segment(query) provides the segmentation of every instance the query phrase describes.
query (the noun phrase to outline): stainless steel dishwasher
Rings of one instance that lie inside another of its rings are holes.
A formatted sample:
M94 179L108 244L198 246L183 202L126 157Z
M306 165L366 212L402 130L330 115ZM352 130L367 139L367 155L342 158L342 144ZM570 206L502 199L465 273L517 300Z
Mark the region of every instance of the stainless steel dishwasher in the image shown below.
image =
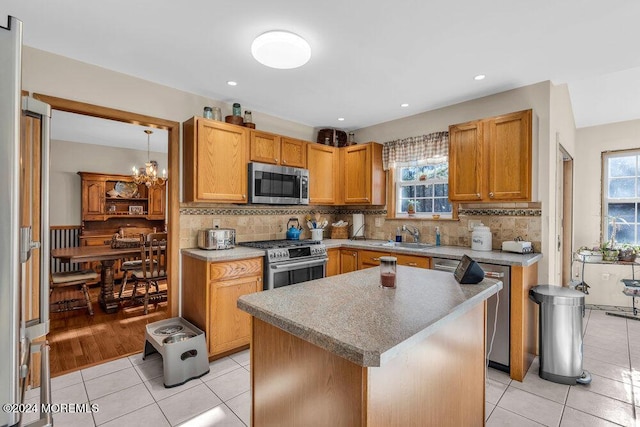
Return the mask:
M498 310L495 335L491 352L488 356L489 362L489 366L506 372L510 372L510 267L506 266L482 263L478 263L485 273L485 277L499 280L503 282L503 288L498 292L499 298L494 295L487 300L487 312L486 349L488 354L490 349L492 334L493 335L496 305ZM433 270L449 271L453 273L459 264L459 260L439 258L432 258Z

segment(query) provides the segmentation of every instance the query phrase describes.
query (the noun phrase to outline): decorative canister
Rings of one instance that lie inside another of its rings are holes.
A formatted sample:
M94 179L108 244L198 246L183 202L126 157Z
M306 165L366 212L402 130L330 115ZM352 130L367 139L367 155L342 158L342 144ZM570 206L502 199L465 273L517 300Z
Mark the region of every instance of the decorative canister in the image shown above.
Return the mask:
M252 112L248 110L245 110L244 115L244 123L252 123Z
M492 236L490 228L481 224L473 227L471 249L481 251L492 251Z
M204 107L203 117L207 119L213 119L213 112L211 107L205 106L207 107Z
M232 115L237 116L241 116L241 106L239 103L235 103L233 104Z
M213 119L218 121L222 121L221 109L218 107L213 107Z

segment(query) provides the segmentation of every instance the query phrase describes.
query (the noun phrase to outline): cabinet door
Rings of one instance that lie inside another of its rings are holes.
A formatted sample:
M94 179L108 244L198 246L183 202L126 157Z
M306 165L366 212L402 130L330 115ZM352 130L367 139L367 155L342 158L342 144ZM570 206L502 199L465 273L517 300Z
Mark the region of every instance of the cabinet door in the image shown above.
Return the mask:
M388 256L391 254L389 253L375 251L361 250L358 253L358 270L379 266L380 264L380 256Z
M468 123L450 126L449 131L449 199L452 201L478 201L482 199L482 178L483 166L482 158L483 128L481 120Z
M211 283L211 299L210 306L212 311L209 332L211 336L209 353L213 355L245 345L250 343L251 319L249 314L237 308L237 301L240 296L256 292L262 289L262 276L250 276Z
M488 200L530 200L531 194L532 158L531 110L496 117L488 121L486 138L487 142L488 184Z
M350 272L358 270L358 253L356 250L346 249L340 249L340 270L341 274Z
M327 249L328 261L326 267L326 277L334 276L340 274L340 250L337 248Z
M195 170L185 170L185 174L195 174L195 201L212 201L242 203L247 203L247 148L248 140L246 129L236 126L210 120L197 119L197 132L195 164Z
M105 181L100 181L87 180L82 182L82 215L84 220L104 220L105 188Z
M149 219L165 219L166 193L166 185L156 185L149 188L148 193L148 215Z
M403 254L396 253L392 255L397 258L397 264L402 265L414 267L427 269L431 268L431 257L426 257L418 256Z
M281 164L285 166L306 168L307 164L307 147L306 149L307 142L295 139L284 137L282 137L281 146Z
M309 171L310 204L335 204L338 196L337 186L339 185L339 160L337 148L319 144L308 144L307 162Z
M275 164L279 164L280 158L280 142L281 138L280 136L264 132L256 131L250 131L250 160L263 163Z
M371 177L371 144L360 144L358 145L350 146L344 149L344 204L365 204L370 203L372 182Z

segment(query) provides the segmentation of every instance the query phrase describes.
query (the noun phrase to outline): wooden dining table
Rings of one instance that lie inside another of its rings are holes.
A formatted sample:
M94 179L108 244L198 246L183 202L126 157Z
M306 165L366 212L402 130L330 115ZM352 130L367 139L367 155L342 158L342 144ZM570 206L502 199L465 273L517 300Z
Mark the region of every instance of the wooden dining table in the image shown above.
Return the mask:
M102 246L84 246L55 249L51 250L51 256L65 262L73 263L92 262L96 261L101 263L101 289L99 297L99 303L102 309L107 313L116 313L119 309L119 299L114 296L114 271L113 267L116 260L123 259L135 256L141 253L140 247L124 248L112 248L108 245Z

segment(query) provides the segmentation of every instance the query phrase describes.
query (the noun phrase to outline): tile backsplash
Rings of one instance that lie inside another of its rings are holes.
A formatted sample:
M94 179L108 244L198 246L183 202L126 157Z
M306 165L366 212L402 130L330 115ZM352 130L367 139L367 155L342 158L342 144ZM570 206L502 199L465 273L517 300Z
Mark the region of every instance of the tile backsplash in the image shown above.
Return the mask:
M441 220L387 219L385 209L363 209L357 210L329 207L224 207L206 208L187 206L180 208L180 248L197 247L197 230L216 227L236 229L236 242L263 240L282 239L286 238L287 223L292 218L297 218L302 228L301 239L311 238L311 234L306 224L305 216L318 214L329 222L329 226L324 232L324 238L330 238L331 223L341 219L352 223L352 213L365 213L365 237L369 239L384 240L395 239L396 228L404 224L416 226L420 231L420 242L435 243L435 227L440 227L441 245L471 247L471 231L468 231L468 221L477 219L490 228L493 236L492 245L494 249L499 250L503 241L513 240L517 237L532 242L535 252L541 252L541 211L538 205L522 207L516 206L504 208L468 207L459 209L459 220ZM404 240L412 238L405 233Z

